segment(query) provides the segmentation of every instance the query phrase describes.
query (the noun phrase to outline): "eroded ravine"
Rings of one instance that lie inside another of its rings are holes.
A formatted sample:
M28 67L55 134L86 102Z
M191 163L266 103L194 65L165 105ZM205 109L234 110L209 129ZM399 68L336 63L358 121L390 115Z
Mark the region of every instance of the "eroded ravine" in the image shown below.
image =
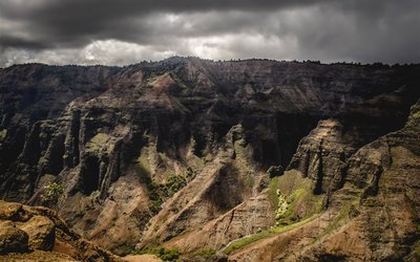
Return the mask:
M330 231L331 217L342 215L340 210L347 206L359 191L379 191L381 180L379 175L385 167L383 163L363 166L357 156L364 148L388 133L398 131L393 139L399 143L411 138L415 146L418 140L399 131L405 124L409 110L419 96L419 66L365 66L338 64L292 63L258 60L231 62L214 62L192 58L173 58L155 63L146 63L120 68L96 67L54 67L36 64L10 67L0 71L1 102L0 149L0 193L4 199L46 205L59 210L59 214L83 236L118 254L127 254L138 248L157 246L175 248L185 255L216 253L249 235L264 241L266 237L277 239L276 232L291 228L286 235L298 234L292 245L311 252L326 241L309 242L298 230L318 230L308 238L318 238L323 227L313 224L318 221ZM45 187L54 183L63 189L58 201L44 202ZM303 225L297 224L319 213L320 217ZM246 249L232 253L233 258L248 254ZM413 243L408 243L402 255L409 255ZM409 158L417 158L418 152L410 148L414 155ZM411 167L416 174L417 166L410 162ZM353 178L356 185L348 188ZM383 219L393 220L393 214ZM283 256L273 252L273 258ZM282 169L288 169L281 177ZM372 177L372 181L360 182ZM408 168L403 165L394 168ZM415 187L410 194L417 192Z

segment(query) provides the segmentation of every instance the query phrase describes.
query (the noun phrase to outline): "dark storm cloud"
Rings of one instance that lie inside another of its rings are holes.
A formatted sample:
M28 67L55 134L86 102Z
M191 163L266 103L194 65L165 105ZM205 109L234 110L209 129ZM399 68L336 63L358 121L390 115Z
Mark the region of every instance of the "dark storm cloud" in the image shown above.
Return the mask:
M127 40L140 37L139 35L152 31L153 27L143 28L141 23L132 24L133 20L150 16L156 13L179 13L235 10L244 11L267 11L296 6L303 6L326 1L319 0L283 1L274 0L264 1L247 0L243 1L233 0L183 0L179 1L169 0L117 0L34 0L39 3L27 8L27 1L6 0L0 4L1 15L9 19L26 23L30 26L32 31L46 36L46 40L55 41L65 44L75 38L80 41L72 41L72 44L86 44L89 36L95 38L120 38Z
M10 36L6 35L2 35L0 38L0 46L11 46L21 48L40 49L46 48L49 46L44 43L30 40L26 40L22 38L18 37Z
M121 64L135 62L141 59L159 59L173 54L188 55L197 55L218 59L257 57L264 57L280 59L316 59L324 61L355 61L368 62L381 61L391 63L420 61L420 54L417 50L420 43L420 37L418 33L420 21L420 5L418 0L344 0L259 1L253 0L180 0L118 0L1 0L0 8L0 63L7 65L15 62L34 61L49 62L60 63L116 63Z

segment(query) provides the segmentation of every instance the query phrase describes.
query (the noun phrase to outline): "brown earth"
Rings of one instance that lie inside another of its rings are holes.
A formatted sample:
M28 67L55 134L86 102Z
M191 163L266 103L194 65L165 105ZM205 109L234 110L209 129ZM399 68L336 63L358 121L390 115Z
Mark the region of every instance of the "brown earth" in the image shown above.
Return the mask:
M0 196L4 200L51 207L71 228L74 239L82 237L121 256L164 247L167 252L176 250L184 258L192 261L221 260L329 260L411 260L418 254L418 200L419 149L418 106L412 107L420 96L420 65L403 66L305 63L264 60L217 62L195 58L175 57L158 62L137 64L125 67L21 65L0 69ZM10 241L10 250L38 249L51 250L53 235L55 239L53 249L74 257L95 255L82 252L85 241L62 239L55 219L42 213L20 223L7 218L7 239L20 239L16 242Z

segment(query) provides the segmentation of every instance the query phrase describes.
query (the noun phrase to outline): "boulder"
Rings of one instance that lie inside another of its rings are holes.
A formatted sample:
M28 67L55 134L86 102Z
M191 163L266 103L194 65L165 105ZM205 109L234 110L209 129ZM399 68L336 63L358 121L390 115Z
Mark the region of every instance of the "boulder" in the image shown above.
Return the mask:
M55 237L55 226L53 222L46 217L37 215L32 217L29 221L20 226L20 229L26 232L29 237L29 245L31 249L36 249L48 251L54 247Z
M24 231L16 227L13 222L7 221L0 221L0 254L12 252L24 252L28 250L28 238L29 240L28 234Z
M25 213L24 208L23 210L22 204L17 203L13 203L7 202L0 200L0 219L4 220L21 221L27 220L29 218Z

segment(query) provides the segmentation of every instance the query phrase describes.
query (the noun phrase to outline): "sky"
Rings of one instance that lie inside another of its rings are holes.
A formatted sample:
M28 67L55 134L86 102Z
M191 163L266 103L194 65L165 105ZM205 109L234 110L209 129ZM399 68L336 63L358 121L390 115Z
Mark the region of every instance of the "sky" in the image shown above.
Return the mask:
M199 57L217 60L256 58L265 58L281 60L319 60L326 63L342 61L368 63L380 62L392 64L397 63L420 63L420 0L0 0L0 68L14 64L37 62L51 64L92 64L121 65L137 63L144 60L160 60L174 55Z

